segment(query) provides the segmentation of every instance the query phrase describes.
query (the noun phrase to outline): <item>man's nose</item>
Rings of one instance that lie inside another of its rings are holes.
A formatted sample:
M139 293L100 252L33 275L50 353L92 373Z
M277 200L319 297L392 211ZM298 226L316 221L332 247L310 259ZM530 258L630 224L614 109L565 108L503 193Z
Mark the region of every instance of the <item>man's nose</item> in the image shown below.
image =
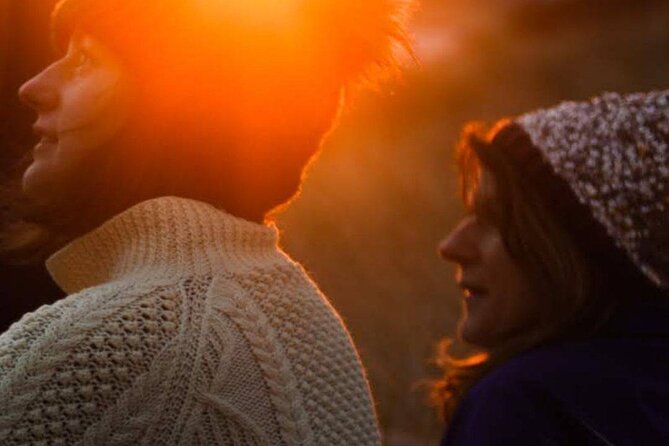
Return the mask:
M21 101L28 106L39 112L49 111L58 107L59 103L59 94L57 89L53 84L46 71L39 74L26 82L19 88L18 95Z
M465 218L454 230L450 232L446 238L439 243L438 247L438 251L441 257L446 260L461 264L465 264L470 262L476 258L477 250L472 230L473 222L472 218Z

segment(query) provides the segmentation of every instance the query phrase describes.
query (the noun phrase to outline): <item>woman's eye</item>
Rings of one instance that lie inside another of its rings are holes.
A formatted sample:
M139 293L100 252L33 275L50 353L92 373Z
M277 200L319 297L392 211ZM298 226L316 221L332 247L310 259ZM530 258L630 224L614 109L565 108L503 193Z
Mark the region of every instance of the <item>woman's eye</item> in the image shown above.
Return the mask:
M489 206L480 204L473 209L473 213L477 221L478 222L483 225L493 225L496 220L494 211Z

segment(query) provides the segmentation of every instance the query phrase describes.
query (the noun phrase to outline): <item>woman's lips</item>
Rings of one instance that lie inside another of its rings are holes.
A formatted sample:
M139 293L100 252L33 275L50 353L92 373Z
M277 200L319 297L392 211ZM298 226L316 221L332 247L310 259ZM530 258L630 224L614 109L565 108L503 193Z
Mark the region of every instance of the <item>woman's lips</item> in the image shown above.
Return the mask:
M465 299L481 298L487 296L487 289L480 286L467 283L459 283L460 287L462 288Z

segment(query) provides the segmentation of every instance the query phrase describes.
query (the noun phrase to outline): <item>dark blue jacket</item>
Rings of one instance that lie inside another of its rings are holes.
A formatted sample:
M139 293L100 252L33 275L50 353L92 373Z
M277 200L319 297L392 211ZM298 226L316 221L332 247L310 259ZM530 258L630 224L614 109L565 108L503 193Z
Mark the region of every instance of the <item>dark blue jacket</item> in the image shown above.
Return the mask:
M656 446L669 445L669 305L654 303L627 306L618 311L601 335L586 341L562 343L540 348L514 358L495 369L474 386L464 399L442 441L442 446L533 445L575 445Z

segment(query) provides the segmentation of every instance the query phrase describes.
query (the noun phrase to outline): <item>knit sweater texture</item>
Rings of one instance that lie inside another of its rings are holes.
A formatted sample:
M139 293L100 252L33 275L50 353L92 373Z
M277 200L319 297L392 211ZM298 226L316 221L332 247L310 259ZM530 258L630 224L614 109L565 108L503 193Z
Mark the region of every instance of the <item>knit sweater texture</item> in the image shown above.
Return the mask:
M368 383L353 343L339 316L302 269L278 248L277 229L236 218L205 203L165 196L136 205L80 239L75 240L48 260L47 266L54 279L70 296L25 316L0 337L0 444L5 445L336 445L349 446L380 445L380 439Z

